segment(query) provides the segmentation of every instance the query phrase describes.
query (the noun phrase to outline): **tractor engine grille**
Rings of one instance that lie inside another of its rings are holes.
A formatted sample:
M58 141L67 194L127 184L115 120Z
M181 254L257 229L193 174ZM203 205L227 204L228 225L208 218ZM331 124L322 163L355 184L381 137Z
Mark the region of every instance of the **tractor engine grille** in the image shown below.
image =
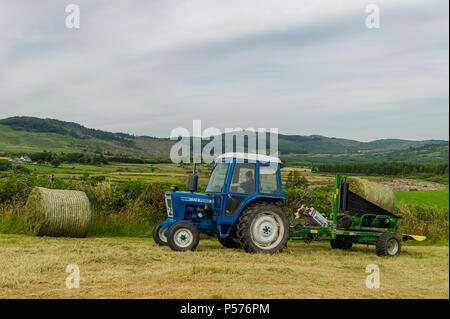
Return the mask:
M170 193L166 193L165 196L165 200L167 213L168 217L173 217L173 211L172 204L171 195Z

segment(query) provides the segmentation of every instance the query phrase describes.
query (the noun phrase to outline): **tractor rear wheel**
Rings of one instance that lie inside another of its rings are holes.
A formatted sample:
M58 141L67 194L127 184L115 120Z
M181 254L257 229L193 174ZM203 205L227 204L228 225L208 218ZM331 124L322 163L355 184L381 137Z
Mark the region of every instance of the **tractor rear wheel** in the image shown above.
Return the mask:
M290 235L289 220L282 208L272 203L265 202L253 204L242 213L237 222L237 234L241 247L247 252L251 253L258 252L271 253L280 252L286 246Z
M158 225L154 227L152 235L153 235L153 238L156 243L161 246L166 246L168 245L167 238L164 234L167 229L166 227L163 227L158 224Z
M169 228L168 235L167 233L168 244L171 249L176 251L180 251L195 250L199 242L199 236L197 228L193 224L186 222L177 222Z
M398 236L395 235L390 233L382 233L378 238L376 244L376 251L377 255L382 256L394 256L399 254L401 249L401 242Z

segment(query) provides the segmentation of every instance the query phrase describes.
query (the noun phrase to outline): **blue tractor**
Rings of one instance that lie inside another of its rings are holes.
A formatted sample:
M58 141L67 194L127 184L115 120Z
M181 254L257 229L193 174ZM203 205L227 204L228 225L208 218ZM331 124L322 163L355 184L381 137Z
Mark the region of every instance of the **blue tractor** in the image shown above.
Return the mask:
M215 234L223 246L230 248L242 248L248 252L256 252L273 253L278 252L285 248L290 235L290 223L287 215L278 203L286 203L283 195L280 169L282 164L278 158L258 154L228 153L217 157L210 179L203 192L197 192L198 177L195 173L195 163L193 174L189 176L188 191L177 191L176 185L172 187L171 191L165 193L165 199L167 214L167 219L161 222L153 229L153 238L158 245L167 245L175 251L195 250L199 242L199 233Z

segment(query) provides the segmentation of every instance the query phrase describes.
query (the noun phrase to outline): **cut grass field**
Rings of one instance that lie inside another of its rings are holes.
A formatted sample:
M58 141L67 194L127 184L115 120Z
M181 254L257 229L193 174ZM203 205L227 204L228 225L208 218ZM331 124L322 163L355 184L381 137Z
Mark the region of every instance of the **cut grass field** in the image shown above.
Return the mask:
M115 182L137 180L151 182L185 183L188 175L193 171L190 166L181 167L176 164L146 164L112 163L107 165L71 164L62 164L58 167L54 167L47 165L27 164L23 165L35 174L44 175L53 175L67 180L74 179L81 179L85 174L89 174L89 177L104 176L108 181ZM210 168L205 165L198 165L197 170L199 177L199 183L206 184L210 173Z
M182 167L177 164L143 164L121 163L112 163L102 166L98 165L82 164L62 164L56 168L49 165L21 164L35 174L44 175L53 175L65 179L80 179L86 174L92 177L99 176L104 176L108 181L115 182L137 180L151 182L184 183L187 181L188 175L192 173L192 165L186 165ZM325 185L333 183L334 179L334 174L320 174L312 173L310 168L306 167L285 167L281 170L283 182L286 182L288 175L290 171L299 171L301 176L305 176L309 184L317 186ZM196 171L199 176L199 184L203 185L208 182L211 168L206 165L197 165Z
M20 235L0 235L0 298L248 298L252 299L265 298L449 298L449 247L403 247L402 253L394 258L377 257L373 247L356 246L350 251L331 250L328 242L307 244L300 242L289 242L288 248L282 253L272 255L258 254L248 254L240 250L222 248L216 239L201 240L196 252L177 253L167 247L158 247L151 238L107 237L92 237L83 239L65 238L31 237ZM368 275L365 271L368 264L377 264L380 270L380 288L368 289L364 283ZM75 263L80 269L80 288L68 289L66 285L66 266Z
M396 201L404 203L408 205L416 205L435 206L441 209L449 209L449 189L441 189L443 190L420 191L396 192L395 197Z
M49 165L25 164L21 164L30 170L33 174L44 175L53 175L65 179L79 179L88 174L92 177L104 176L108 181L115 182L119 182L136 180L149 182L178 183L186 183L189 174L192 172L192 165L181 165L168 163L152 164L113 163L105 165L75 164L62 164L56 168ZM448 188L448 184L434 183L418 179L403 179L391 177L379 176L360 176L362 177L386 184L391 187L394 191L400 191L412 188L423 190L424 189L435 189ZM322 173L312 172L310 168L306 167L290 167L286 166L281 169L281 173L283 182L287 182L288 174L292 171L297 171L300 175L305 177L311 187L322 186L334 183L335 174L331 173ZM197 165L197 173L199 176L199 184L204 186L208 181L211 170L211 166L203 165Z

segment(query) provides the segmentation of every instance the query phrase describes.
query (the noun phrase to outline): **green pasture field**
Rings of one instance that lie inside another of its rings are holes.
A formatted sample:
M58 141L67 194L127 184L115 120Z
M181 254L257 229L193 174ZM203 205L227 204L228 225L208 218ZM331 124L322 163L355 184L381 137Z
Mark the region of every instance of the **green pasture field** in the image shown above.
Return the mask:
M440 209L449 209L449 189L443 189L441 190L420 191L398 192L395 193L395 198L397 202L401 202L410 205L415 205L436 206Z

